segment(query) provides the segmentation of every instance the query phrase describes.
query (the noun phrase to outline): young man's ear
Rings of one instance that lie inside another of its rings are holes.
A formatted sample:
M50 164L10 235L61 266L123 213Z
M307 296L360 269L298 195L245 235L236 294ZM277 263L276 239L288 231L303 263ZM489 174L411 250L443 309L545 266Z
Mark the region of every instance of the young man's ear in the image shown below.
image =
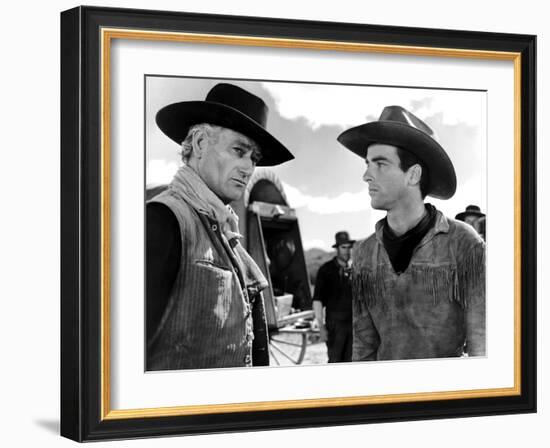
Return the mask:
M422 169L421 165L417 164L415 164L409 168L409 180L411 185L418 185L420 182L422 175Z

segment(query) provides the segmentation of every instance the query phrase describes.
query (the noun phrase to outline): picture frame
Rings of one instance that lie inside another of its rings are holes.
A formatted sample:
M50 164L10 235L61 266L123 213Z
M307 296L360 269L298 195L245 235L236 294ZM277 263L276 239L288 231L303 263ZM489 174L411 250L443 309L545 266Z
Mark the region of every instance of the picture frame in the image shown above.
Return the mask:
M320 426L536 412L536 57L536 36L525 35L275 19L90 7L79 7L61 13L61 417L61 435L79 441ZM361 56L365 54L400 55L415 58L442 58L461 60L507 61L513 65L513 82L508 93L513 97L513 181L513 241L507 241L513 248L514 267L513 298L513 386L469 390L349 396L215 403L156 407L112 409L111 396L114 391L111 381L111 287L116 281L110 270L111 246L117 240L110 227L113 208L110 186L121 167L112 163L111 140L116 131L111 126L111 92L112 44L117 40L184 42L204 46L235 45L244 52L266 48L282 48L292 52L325 52L331 55L342 53Z

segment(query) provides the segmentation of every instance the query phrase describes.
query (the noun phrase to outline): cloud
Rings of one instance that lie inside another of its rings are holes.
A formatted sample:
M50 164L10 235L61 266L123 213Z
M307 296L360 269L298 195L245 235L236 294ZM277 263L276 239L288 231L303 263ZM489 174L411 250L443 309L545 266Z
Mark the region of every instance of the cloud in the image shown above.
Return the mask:
M334 125L346 128L378 119L384 107L390 105L401 105L416 114L422 119L426 119L438 113L444 112L442 121L444 125L455 125L459 123L480 126L484 93L467 91L452 91L432 89L418 89L374 86L326 85L287 83L272 83L266 82L261 85L268 91L275 101L276 107L281 116L289 120L303 119L314 130L322 126Z
M310 211L322 215L342 213L352 213L366 210L370 210L370 198L368 194L368 189L355 193L345 192L334 197L320 196L314 196L305 194L298 189L289 184L283 182L283 187L291 207L296 208L306 208Z
M147 164L146 175L146 183L148 187L161 184L166 184L170 182L175 174L179 166L178 162L162 160L163 159L150 159Z
M411 111L416 115L429 122L431 117L440 115L440 124L443 126L455 126L461 124L465 124L469 126L479 126L483 121L482 114L484 110L483 106L484 94L479 92L448 92L435 95L432 93L421 99L411 101Z

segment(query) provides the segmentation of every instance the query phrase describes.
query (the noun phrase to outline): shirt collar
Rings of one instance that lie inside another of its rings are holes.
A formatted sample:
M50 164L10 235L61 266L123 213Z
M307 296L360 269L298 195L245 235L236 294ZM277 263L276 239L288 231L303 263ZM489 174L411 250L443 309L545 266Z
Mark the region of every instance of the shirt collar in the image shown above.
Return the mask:
M443 215L442 211L436 210L436 217L434 226L430 229L428 231L421 241L420 240L419 246L424 244L431 240L434 236L440 233L449 233L449 222L447 217ZM377 240L383 245L383 229L385 218L383 218L376 223L375 228L375 232Z

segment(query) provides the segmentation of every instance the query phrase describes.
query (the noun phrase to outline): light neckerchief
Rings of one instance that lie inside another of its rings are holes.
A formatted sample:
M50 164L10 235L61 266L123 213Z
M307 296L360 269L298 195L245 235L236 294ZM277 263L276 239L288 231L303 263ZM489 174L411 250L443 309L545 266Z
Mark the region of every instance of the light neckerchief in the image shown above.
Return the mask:
M180 196L192 207L199 212L218 222L221 230L238 260L249 294L256 294L268 286L267 280L254 260L242 246L239 241L242 236L239 231L238 216L230 206L223 203L215 193L211 190L197 173L189 166L183 165L178 170L170 186L173 191Z
M199 212L206 215L220 224L224 233L228 240L237 237L241 237L238 228L238 218L236 214L229 205L224 204L205 183L195 170L186 165L182 165L178 170L171 184L171 188L182 197L194 208Z

